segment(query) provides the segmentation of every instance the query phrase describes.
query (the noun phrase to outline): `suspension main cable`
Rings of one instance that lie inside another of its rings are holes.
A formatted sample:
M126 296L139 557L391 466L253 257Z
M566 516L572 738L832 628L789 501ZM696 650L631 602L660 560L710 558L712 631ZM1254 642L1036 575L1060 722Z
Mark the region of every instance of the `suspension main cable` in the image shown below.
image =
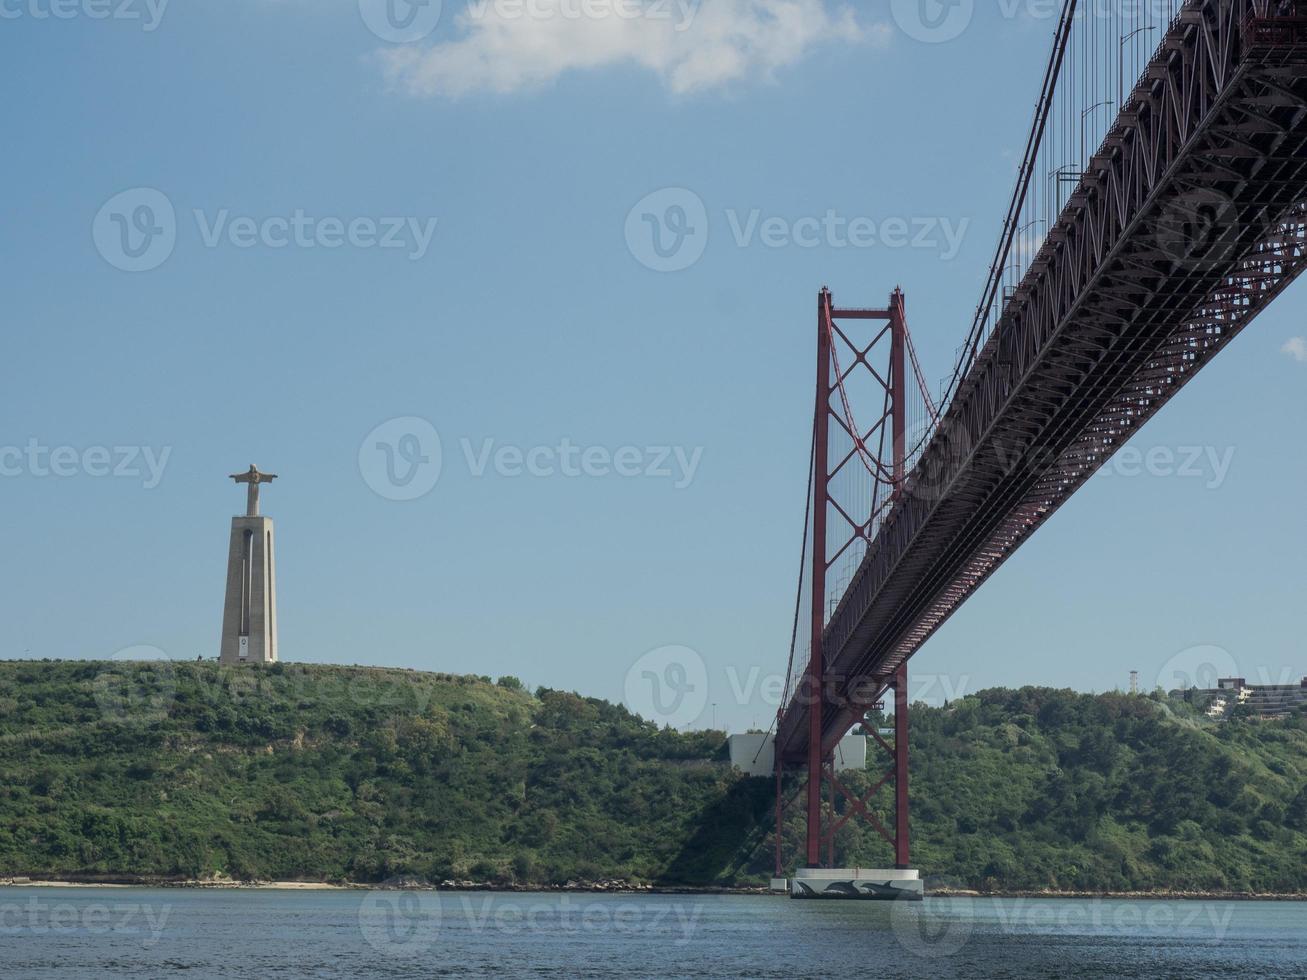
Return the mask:
M1033 176L1039 151L1052 110L1062 66L1066 55L1078 6L1078 0L1064 0L1064 5L1028 140L1016 188L1013 194L985 289L944 400L946 406L979 352L985 323L1001 288L1004 272Z

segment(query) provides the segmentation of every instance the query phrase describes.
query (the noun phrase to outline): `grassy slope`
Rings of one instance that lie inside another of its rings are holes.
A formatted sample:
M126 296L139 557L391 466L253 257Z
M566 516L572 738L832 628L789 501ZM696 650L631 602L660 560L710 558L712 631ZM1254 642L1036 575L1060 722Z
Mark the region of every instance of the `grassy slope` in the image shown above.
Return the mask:
M3 663L0 670L0 874L116 873L378 880L400 875L541 883L612 876L670 883L726 883L765 878L770 857L771 784L730 773L720 734L663 731L614 705L561 692L527 693L513 682L393 670L292 665L230 671L208 664ZM1181 705L1168 708L1143 698L1026 689L983 692L946 708L914 712L914 858L923 868L980 887L1149 888L1307 889L1307 734L1297 724L1205 726ZM885 843L854 821L840 833L840 859L866 866L889 860ZM787 852L795 855L802 827L796 806L786 824ZM872 774L849 776L852 785L870 786Z

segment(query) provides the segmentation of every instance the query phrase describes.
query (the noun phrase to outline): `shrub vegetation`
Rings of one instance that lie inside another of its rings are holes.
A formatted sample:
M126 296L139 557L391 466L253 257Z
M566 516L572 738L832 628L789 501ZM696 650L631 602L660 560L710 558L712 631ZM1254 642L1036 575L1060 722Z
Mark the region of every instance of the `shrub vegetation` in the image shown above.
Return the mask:
M0 662L0 875L118 875L379 881L401 876L541 885L607 877L666 884L724 885L766 882L772 855L772 783L732 772L721 732L677 733L603 701L554 690L526 691L520 681L383 669L284 664L232 670L211 663ZM942 708L915 707L912 720L914 860L925 872L982 889L1307 891L1307 722L1240 720L1214 725L1181 701L1027 688L983 691ZM891 852L875 832L855 819L836 842L841 863L883 867ZM784 827L786 854L796 858L802 833L800 806L793 806ZM847 775L849 789L869 788L881 775L874 742L868 772ZM888 795L876 807L888 825Z

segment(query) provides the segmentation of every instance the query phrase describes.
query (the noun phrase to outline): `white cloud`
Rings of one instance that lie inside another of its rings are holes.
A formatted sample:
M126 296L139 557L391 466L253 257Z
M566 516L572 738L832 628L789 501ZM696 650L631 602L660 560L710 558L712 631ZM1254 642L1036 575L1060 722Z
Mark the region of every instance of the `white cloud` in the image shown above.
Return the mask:
M388 82L395 88L413 95L455 98L474 92L511 93L552 83L566 72L634 65L655 73L670 91L684 94L769 75L804 58L816 45L830 40L887 42L890 29L883 25L864 30L849 7L822 0L634 0L472 0L456 21L461 37L450 41L393 48L380 53Z
M1286 342L1282 348L1282 352L1289 355L1295 360L1301 363L1307 363L1307 338L1299 337L1295 337Z

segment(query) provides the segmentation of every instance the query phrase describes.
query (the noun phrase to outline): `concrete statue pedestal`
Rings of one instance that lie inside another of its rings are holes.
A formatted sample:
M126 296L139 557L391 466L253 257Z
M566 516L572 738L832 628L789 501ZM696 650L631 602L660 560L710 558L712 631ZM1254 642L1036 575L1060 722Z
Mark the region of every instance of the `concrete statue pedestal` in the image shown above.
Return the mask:
M276 475L260 473L254 465L248 472L231 476L236 482L248 484L247 513L232 520L219 662L225 665L275 663L278 658L277 640L274 541L272 520L259 514L258 485L276 480Z

